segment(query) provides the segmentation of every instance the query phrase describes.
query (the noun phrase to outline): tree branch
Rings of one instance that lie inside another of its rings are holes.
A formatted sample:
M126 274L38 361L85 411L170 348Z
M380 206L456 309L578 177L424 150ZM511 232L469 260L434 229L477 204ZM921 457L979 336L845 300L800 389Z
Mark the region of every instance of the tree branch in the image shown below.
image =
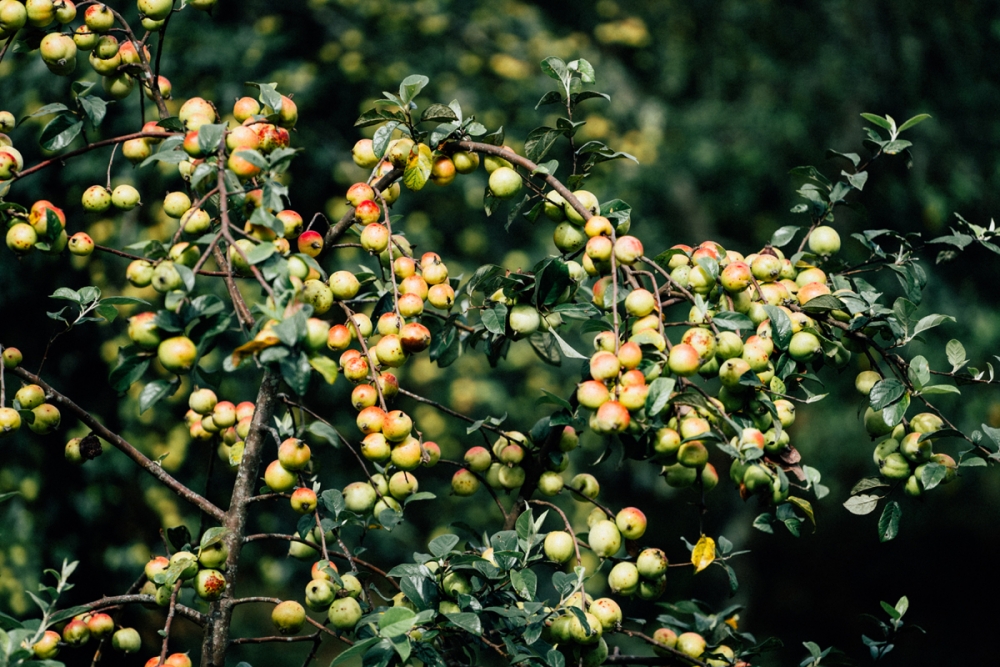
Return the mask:
M195 492L166 472L160 464L151 460L123 438L109 429L67 397L57 391L37 376L20 367L12 371L17 375L28 382L41 386L51 401L65 408L93 431L98 436L125 454L141 467L180 497L197 507L220 522L224 517L223 511L205 498Z

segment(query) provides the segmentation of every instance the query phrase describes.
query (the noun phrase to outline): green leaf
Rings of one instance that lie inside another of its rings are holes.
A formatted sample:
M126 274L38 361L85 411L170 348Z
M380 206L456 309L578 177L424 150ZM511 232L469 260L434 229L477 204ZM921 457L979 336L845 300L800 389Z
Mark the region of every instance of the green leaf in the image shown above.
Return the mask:
M894 426L900 422L904 416L910 404L910 395L905 392L900 400L887 407L882 410L882 416L887 425Z
M907 375L911 383L914 385L915 389L919 390L930 381L930 372L928 363L925 357L918 355L911 360L907 371Z
M247 262L251 265L259 264L267 259L276 252L276 247L273 243L264 241L259 243L251 248L246 254Z
M861 116L870 122L883 128L892 131L894 124L887 120L879 116L869 113L862 113Z
M946 346L946 353L948 361L952 366L952 373L956 372L968 363L966 351L962 343L956 339L951 339Z
M712 317L712 322L714 322L718 328L725 330L739 331L742 330L750 330L756 328L753 322L747 315L733 311L724 311L718 313Z
M961 394L961 391L955 386L952 385L939 384L926 386L920 389L920 395L957 394Z
M436 538L429 543L428 547L432 555L439 558L443 557L452 551L460 543L460 538L453 534L445 534Z
M482 633L482 628L480 620L477 614L466 612L460 613L450 613L444 614L448 620L464 630L479 637Z
M381 637L373 637L357 642L336 656L331 663L329 667L334 667L339 664L346 662L357 656L361 656L371 647L382 640Z
M120 305L143 305L150 306L151 304L143 299L135 297L121 296L112 296L101 299L101 304Z
M507 306L503 304L497 304L495 307L483 310L481 314L482 323L490 333L498 335L503 335L505 331L505 327L507 311Z
M510 572L511 584L517 594L525 600L529 601L534 600L537 590L537 576L528 568L523 570L513 570Z
M879 538L881 542L889 541L895 538L898 534L901 509L898 502L894 501L890 501L886 506L882 514L879 519L878 528Z
M808 313L819 313L831 310L847 310L845 303L831 294L824 294L809 300L806 304L802 306L802 310Z
M227 126L224 124L206 124L199 127L198 132L198 141L199 147L202 153L208 155L212 154L218 149L219 145L222 140L224 132Z
M941 324L946 321L956 322L955 317L938 314L932 314L922 318L917 322L911 335L915 336L923 331L928 330Z
M459 120L454 110L448 106L436 103L430 105L421 113L421 121L449 122Z
M869 397L872 410L876 411L881 410L886 407L899 400L906 391L906 387L900 381L893 379L883 379L878 382L872 387Z
M69 113L61 113L48 123L40 135L39 142L42 148L49 151L56 151L66 147L78 136L83 127L83 121Z
M860 515L865 515L873 512L876 508L878 503L881 499L880 496L865 494L855 495L842 504L847 510L853 514Z
M120 348L116 365L109 375L109 382L114 390L118 392L124 392L143 375L151 362L151 357L138 355L133 352L126 354L122 351L128 348Z
M195 275L192 270L192 269L175 261L174 266L181 277L184 284L184 291L189 292L193 291L195 286Z
M928 462L921 467L920 481L925 490L930 490L939 485L945 478L947 474L947 467L941 464L933 462Z
M769 305L763 306L769 317L771 325L772 338L776 346L780 349L787 349L792 336L792 324L790 319L786 313L778 307Z
M781 227L773 233L769 244L776 247L782 247L788 244L794 237L801 227L798 226L791 225Z
M147 384L142 390L139 397L139 410L141 414L153 405L165 397L170 396L179 385L179 381L154 380Z
M590 358L578 352L553 330L550 332L555 339L564 357L571 359L588 359Z
M78 98L81 107L87 119L95 129L103 122L107 109L107 102L101 98L90 96Z
M524 146L525 157L537 163L544 157L559 138L565 134L564 130L545 127L538 127L531 131L526 138Z
M428 77L423 75L410 75L401 82L399 89L399 96L404 104L409 104L429 82Z
M202 536L199 545L201 549L206 549L216 544L221 543L223 539L227 534L229 532L227 528L220 526L215 526L206 530Z
M302 396L307 392L311 374L312 367L309 363L308 357L301 351L298 356L290 355L282 359L279 363L282 377L289 386L297 395Z
M557 91L549 91L544 94L535 107L535 111L541 106L557 103L561 104L564 101L561 93Z
M307 429L308 432L326 441L330 444L336 447L340 447L340 442L337 431L328 424L320 421L313 421Z
M905 130L909 129L926 120L932 117L928 114L919 114L912 117L899 126L897 130L897 134L901 133Z
M649 388L645 404L647 416L654 417L662 412L668 403L676 383L675 378L667 378L662 377L654 379Z
M66 300L79 304L84 303L78 292L69 288L61 287L56 290L50 297L55 299Z
M63 111L68 111L68 107L61 103L51 103L43 106L25 118L30 118L37 117Z
M568 82L569 74L565 62L559 58L551 56L542 61L540 65L543 72L551 78L561 82Z

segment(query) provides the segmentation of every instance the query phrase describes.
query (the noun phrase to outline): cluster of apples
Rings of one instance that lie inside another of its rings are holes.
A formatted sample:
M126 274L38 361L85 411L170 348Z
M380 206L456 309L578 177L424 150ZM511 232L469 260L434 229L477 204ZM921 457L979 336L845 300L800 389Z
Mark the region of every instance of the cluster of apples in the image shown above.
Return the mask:
M129 627L121 627L116 630L113 618L104 612L78 614L65 625L61 634L53 630L46 630L38 640L31 645L34 656L41 660L53 660L63 646L81 647L87 644L90 639L101 640L111 633L111 644L114 649L127 654L139 651L141 647L141 637L136 629ZM191 667L191 661L183 662L171 655L175 662L168 662L169 667ZM174 654L186 658L186 654Z
M61 414L56 406L46 401L45 391L41 386L34 384L27 384L20 387L14 395L15 408L0 407L0 438L9 435L17 431L21 426L22 420L18 410L30 411L33 417L28 426L33 433L44 435L54 432L59 426L61 421ZM8 348L4 350L3 361L6 368L15 368L20 362L20 352L15 348Z
M665 657L673 657L674 653L668 649L677 651L693 659L700 660L710 667L749 667L745 661L736 661L734 652L729 646L722 644L708 650L706 639L701 634L693 631L684 632L679 635L669 627L661 627L654 632L652 638L656 644L653 651L658 655Z
M893 426L887 424L881 411L875 411L868 407L864 416L865 428L872 438L877 438L873 459L883 477L890 480L905 480L904 491L911 496L919 496L926 491L924 484L924 472L928 463L943 465L944 473L937 483L946 484L956 479L958 466L954 458L947 454L933 451L934 439L929 436L943 429L945 422L936 414L928 412L918 414L909 419L908 424L900 423ZM854 385L861 394L867 396L876 382L882 379L877 372L869 370L860 372Z
M7 132L14 128L16 120L13 114L6 110L0 110L0 186L14 177L23 167L23 157L18 149L13 146L13 142ZM0 4L0 17L2 17L2 4Z
M58 31L48 32L41 40L39 46L40 56L51 73L61 76L70 76L76 68L78 51L87 52L91 68L103 77L103 88L114 99L125 99L132 91L143 59L148 64L150 60L148 48L142 45L144 59L139 53L140 44L130 39L120 42L112 33L119 18L115 12L103 3L93 3L83 12L83 22L71 35ZM54 24L64 26L74 22L78 13L76 4L70 0L0 0L0 40L9 37L25 26L42 30ZM174 0L136 0L142 27L151 33L160 30L173 9ZM191 0L185 5L206 11L215 6L217 0ZM163 97L169 97L170 83L161 76L157 84ZM148 88L151 83L144 81L143 85Z
M220 540L199 548L197 554L191 551L177 551L169 557L161 556L153 557L143 568L147 580L139 593L153 597L156 604L162 607L169 606L174 587L172 582L180 580L183 586L192 586L199 598L208 601L218 600L225 591L228 584L224 573L229 552L224 542Z
M436 185L445 186L453 182L458 175L470 174L477 170L480 163L479 154L466 151L456 151L449 154L433 150L427 144L415 142L407 136L389 141L385 148L384 153L380 158L376 153L372 139L359 139L352 149L352 158L359 167L373 170L373 177L380 178L395 168L405 169L412 160L427 160L430 164L429 180ZM521 178L506 160L490 156L485 159L486 169L490 176L491 189L496 185L494 192L499 198L513 197L521 187ZM387 204L391 204L399 197L401 190L399 183L392 183L381 195ZM494 184L493 173L499 166L505 166L508 172L502 172Z
M340 574L336 566L330 561L321 560L314 563L311 569L311 578L305 589L305 606L314 611L325 611L331 625L340 630L348 630L354 628L362 615L362 609L358 600L362 592L362 583L352 574ZM306 621L306 612L302 604L294 600L285 600L276 605L272 611L271 618L277 630L282 634L294 634L300 631Z
M214 391L208 388L197 388L190 394L188 403L189 409L185 415L185 421L192 439L207 443L218 437L218 456L234 470L242 459L244 442L249 433L255 409L255 404L247 400L236 404L230 401L219 401Z

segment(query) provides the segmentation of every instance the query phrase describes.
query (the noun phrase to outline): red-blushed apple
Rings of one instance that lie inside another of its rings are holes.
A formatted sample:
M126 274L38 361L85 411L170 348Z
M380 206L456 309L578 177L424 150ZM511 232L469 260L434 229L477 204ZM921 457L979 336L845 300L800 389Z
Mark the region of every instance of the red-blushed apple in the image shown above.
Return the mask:
M303 441L297 438L287 438L279 445L278 452L278 460L282 467L289 471L297 471L305 469L308 465L311 459L311 451L309 446Z
M616 515L615 520L616 525L624 538L628 540L632 540L639 539L646 532L647 521L644 513L636 507L628 507L623 509Z
M315 510L318 503L317 494L310 488L304 487L300 487L295 489L291 495L290 504L293 510L300 514L310 514Z

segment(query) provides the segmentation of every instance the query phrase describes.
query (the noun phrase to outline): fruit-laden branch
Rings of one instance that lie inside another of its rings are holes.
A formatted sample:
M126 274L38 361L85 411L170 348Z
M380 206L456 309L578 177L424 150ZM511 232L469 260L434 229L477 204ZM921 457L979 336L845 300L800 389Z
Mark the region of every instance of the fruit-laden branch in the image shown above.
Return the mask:
M12 371L27 382L39 385L53 402L65 408L93 431L93 433L125 454L141 467L179 496L200 509L217 520L222 521L225 515L221 509L168 474L160 464L149 459L123 438L99 422L89 413L64 395L55 390L37 376L20 367Z
M160 119L168 118L170 114L159 88L159 82L152 69L144 47L144 43L136 38L130 26L121 14L112 8L104 5L109 9L125 31L129 41L133 44L140 61L140 66L147 79L149 79L150 95L157 107ZM161 34L161 43L163 37Z
M155 605L155 597L150 595L134 594L107 597L82 605L90 610L104 610L118 608L124 605L132 604ZM205 615L198 611L180 604L175 604L176 613L199 625L205 625L207 619Z
M240 322L245 328L250 328L254 325L255 321L239 290L232 272L231 264L228 262L224 252L217 244L213 249L213 255L218 265L228 269L225 273L225 280L226 286Z
M235 600L231 603L234 605L252 603L267 603L277 605L283 602L283 599L263 596L255 596ZM318 631L325 633L343 642L348 645L353 645L353 642L339 635L335 632L307 615L304 620L319 629ZM312 639L315 638L311 635L305 638ZM234 643L238 640L234 640Z
M497 146L490 144L468 141L460 141L449 144L464 150L495 155L503 158L510 162L527 170L532 174L539 168L537 164L517 154L506 146ZM540 176L557 192L582 216L585 221L590 219L593 215L565 185L551 174L541 174L535 174Z
M324 246L328 246L332 244L344 234L351 226L355 220L354 214L355 210L354 206L349 206L348 209L337 223L329 228L324 238ZM372 184L373 189L377 195L403 175L403 169L395 168L379 179L376 183Z
M519 491L518 497L507 516L504 525L504 530L512 530L516 526L516 521L524 510L527 502L534 494L537 488L540 477L545 468L542 462L547 460L548 454L559 442L562 432L561 428L552 428L536 455L525 459L526 464L526 478Z
M112 247L95 244L93 249L125 258L135 260L144 260L147 258L125 252ZM227 272L217 271L202 270L197 267L192 271L197 274L215 277L228 277Z
M18 180L52 165L83 154L96 149L125 142L133 139L144 138L153 138L162 139L180 134L180 133L165 130L161 132L137 132L91 143L70 152L47 159L17 173L12 180Z

